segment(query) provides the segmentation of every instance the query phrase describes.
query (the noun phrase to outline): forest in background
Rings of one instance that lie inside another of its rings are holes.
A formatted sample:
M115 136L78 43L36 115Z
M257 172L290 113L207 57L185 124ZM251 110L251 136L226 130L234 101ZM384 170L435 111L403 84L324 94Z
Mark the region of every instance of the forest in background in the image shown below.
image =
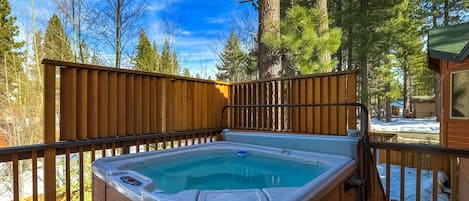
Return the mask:
M427 67L427 33L429 29L454 25L469 22L468 1L460 0L359 0L352 1L335 0L261 0L257 1L244 1L252 4L259 12L259 31L251 46L256 48L241 50L235 32L226 41L224 50L220 56L217 79L232 81L249 80L255 78L263 78L336 71L359 70L359 95L362 103L367 104L373 113L387 121L391 120L391 102L403 97L405 116L412 110L410 100L412 96L435 96L437 118L439 113L440 77ZM263 21L269 26L263 27Z

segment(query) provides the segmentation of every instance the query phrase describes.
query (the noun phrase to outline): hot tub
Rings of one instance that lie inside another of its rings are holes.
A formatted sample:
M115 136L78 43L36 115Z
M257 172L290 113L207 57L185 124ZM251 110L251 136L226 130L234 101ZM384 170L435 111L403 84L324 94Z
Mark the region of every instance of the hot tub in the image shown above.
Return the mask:
M116 191L131 200L185 200L189 201L246 200L271 201L280 200L320 200L355 172L356 166L355 158L357 138L347 137L333 137L302 135L283 135L264 133L250 133L226 131L223 133L224 141L171 149L155 152L147 152L100 159L94 162L93 167L94 175Z

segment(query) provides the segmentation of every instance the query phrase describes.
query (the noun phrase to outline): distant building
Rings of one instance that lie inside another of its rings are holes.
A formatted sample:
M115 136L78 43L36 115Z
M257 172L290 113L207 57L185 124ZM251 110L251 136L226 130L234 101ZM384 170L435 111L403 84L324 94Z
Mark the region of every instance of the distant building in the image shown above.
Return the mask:
M436 116L435 105L435 97L433 96L412 96L410 100L411 104L411 109L412 117L415 118L433 117Z

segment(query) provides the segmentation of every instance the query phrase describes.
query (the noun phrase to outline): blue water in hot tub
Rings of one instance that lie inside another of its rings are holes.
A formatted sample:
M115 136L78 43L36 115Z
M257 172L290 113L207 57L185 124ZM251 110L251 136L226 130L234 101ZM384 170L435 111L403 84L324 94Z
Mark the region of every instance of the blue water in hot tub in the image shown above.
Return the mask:
M185 157L180 155L174 157L169 160L159 161L155 160L143 164L137 165L131 169L152 179L157 188L169 193L176 193L185 190L195 189L200 190L218 190L241 189L263 188L276 187L299 187L304 185L318 176L328 169L328 165L322 163L318 161L302 161L260 153L248 152L244 155L239 155L234 151L227 150L200 154L193 154Z

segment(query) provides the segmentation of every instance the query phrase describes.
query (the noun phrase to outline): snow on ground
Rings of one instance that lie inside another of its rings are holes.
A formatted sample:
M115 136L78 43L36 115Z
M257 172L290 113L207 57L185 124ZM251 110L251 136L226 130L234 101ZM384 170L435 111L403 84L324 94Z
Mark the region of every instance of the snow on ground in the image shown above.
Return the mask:
M383 120L379 120L374 117L371 121L371 131L386 131L393 132L416 133L430 133L435 134L439 133L439 122L436 121L436 117L430 117L428 118L419 118L413 119L397 118L393 118L391 122L387 123Z
M416 168L409 168L405 167L405 190L404 194L405 198L404 201L412 201L416 200ZM421 200L432 200L432 185L433 175L432 171L422 169L421 174ZM391 181L390 185L391 189L390 192L392 200L400 200L400 166L396 165L391 165L390 167ZM447 175L443 172L439 171L438 174L438 201L449 201L449 194L445 193L451 191L443 185L448 179ZM378 169L381 181L385 191L386 189L386 164L378 164Z

